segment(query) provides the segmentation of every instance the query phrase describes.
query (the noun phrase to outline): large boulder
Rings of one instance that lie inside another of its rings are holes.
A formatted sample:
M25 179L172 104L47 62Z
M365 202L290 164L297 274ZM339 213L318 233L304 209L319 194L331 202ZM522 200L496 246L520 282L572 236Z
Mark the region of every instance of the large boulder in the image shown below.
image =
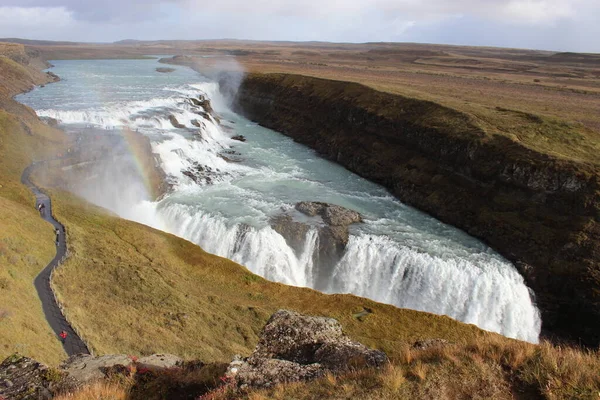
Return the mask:
M318 202L300 202L295 205L295 209L309 216L321 216L323 220L327 225L334 226L347 226L354 223L363 222L360 213L341 206Z
M307 233L310 229L310 225L302 222L298 222L293 220L292 216L284 214L285 215L278 215L271 218L270 223L271 227L282 236L284 237L289 246L298 252L302 251L306 238Z
M332 269L342 257L349 239L349 225L362 222L362 216L357 212L338 205L319 202L299 202L294 206L297 211L310 217L320 217L323 223L318 225L318 248L312 258L317 272L312 286L318 290L324 290ZM289 213L271 218L270 224L273 229L285 238L287 243L299 254L303 251L307 233L311 227L309 223L295 221Z
M370 349L362 344L351 340L343 334L341 326L337 320L323 317L305 316L293 311L281 310L271 316L260 336L259 342L251 356L244 360L236 358L229 366L227 376L234 380L239 387L268 387L278 383L315 379L329 372L338 373L353 368L380 368L388 362L387 356L381 351Z

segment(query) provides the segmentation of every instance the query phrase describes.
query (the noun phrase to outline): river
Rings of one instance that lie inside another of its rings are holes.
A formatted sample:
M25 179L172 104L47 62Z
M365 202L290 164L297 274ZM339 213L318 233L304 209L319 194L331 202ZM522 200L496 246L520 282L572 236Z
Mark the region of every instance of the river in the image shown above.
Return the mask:
M441 314L511 337L532 342L538 342L541 325L540 315L522 278L512 264L481 242L462 232L400 202L382 188L318 156L315 152L283 135L257 125L230 111L219 93L219 86L188 68L175 66L172 73L160 73L155 70L161 65L155 60L79 60L75 61L56 61L52 71L62 78L60 82L18 96L17 100L32 107L40 116L55 118L65 130L85 135L114 134L127 127L148 136L172 187L172 191L157 202L150 201L147 185L138 177L108 167L96 173L103 176L76 190L81 196L126 218L172 233L196 243L207 251L236 261L265 278L290 285L311 287L330 293L351 293L401 307ZM350 226L350 237L342 258L334 265L320 265L314 254L318 246L317 228L323 223L319 218L309 218L293 209L298 201L319 201L338 205L360 212L365 222ZM312 226L306 234L301 248L292 248L271 226L272 219L283 214ZM188 98L208 97L222 120L221 125L211 116L201 117ZM175 128L168 116L173 116L186 128ZM245 143L231 138L243 134Z

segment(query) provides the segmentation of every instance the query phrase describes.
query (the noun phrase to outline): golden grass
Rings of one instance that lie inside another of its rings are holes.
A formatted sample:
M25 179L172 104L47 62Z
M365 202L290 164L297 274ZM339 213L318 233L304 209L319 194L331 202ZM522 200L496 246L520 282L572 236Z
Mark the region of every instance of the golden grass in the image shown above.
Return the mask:
M558 399L597 399L600 388L600 354L573 348L563 348L544 343L538 346L508 339L495 335L488 335L465 344L436 346L422 350L412 349L412 359L408 363L396 360L381 370L352 371L338 376L328 376L312 382L283 384L266 390L253 390L240 394L235 398L304 399L326 398L343 399L501 399L525 398ZM211 398L217 400L229 398L229 392L216 391Z
M125 400L129 399L128 391L121 385L113 383L97 382L87 386L86 386L73 392L64 394L54 397L55 400Z
M211 255L189 242L133 222L122 220L67 193L55 190L52 193L56 215L66 226L71 258L55 274L54 282L68 315L95 351L100 354L111 353L148 354L158 352L168 352L188 358L199 358L205 361L228 361L236 353L249 354L257 342L257 335L270 315L279 308L287 308L314 315L325 315L338 319L350 335L366 344L394 354L401 341L440 337L460 342L483 334L476 326L463 324L446 317L397 308L349 295L327 295L308 289L292 287L266 281L231 261ZM374 310L369 318L361 322L352 316L365 307Z
M27 117L22 119L0 110L0 360L15 352L37 359L42 362L54 365L58 364L65 356L60 344L46 322L37 293L33 285L34 278L55 255L53 227L41 219L35 208L33 195L20 182L21 172L34 158L43 154L42 148L53 149L53 142L47 140L54 135L55 140L60 140L61 133L42 129L35 122L31 123Z

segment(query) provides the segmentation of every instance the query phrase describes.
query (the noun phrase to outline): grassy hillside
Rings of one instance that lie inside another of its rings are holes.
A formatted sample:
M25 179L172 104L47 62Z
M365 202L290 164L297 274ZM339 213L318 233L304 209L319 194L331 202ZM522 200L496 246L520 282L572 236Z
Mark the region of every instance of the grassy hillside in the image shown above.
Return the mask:
M34 197L19 181L23 170L33 159L43 158L59 146L63 136L61 132L53 130L41 123L29 109L14 102L10 97L20 90L27 89L32 85L46 82L45 74L13 60L27 59L25 52L11 46L8 52L11 58L5 57L2 52L8 48L0 43L0 138L0 359L16 351L25 355L34 356L48 363L57 364L65 355L46 322L33 283L34 278L55 255L53 228L40 218L34 206ZM9 109L14 113L8 113L5 109Z
M271 314L278 309L287 308L310 314L330 316L340 320L346 330L352 337L393 354L397 353L400 342L440 337L459 342L485 334L474 326L462 324L446 317L397 308L349 295L325 295L313 290L293 287L267 281L229 260L208 254L192 243L136 223L119 219L64 192L52 191L56 215L66 226L71 256L55 276L54 281L68 315L97 353L117 353L150 354L158 352L168 352L188 358L197 358L207 361L227 361L236 353L249 354L257 342L257 334ZM371 314L359 320L353 316L366 308L373 310Z

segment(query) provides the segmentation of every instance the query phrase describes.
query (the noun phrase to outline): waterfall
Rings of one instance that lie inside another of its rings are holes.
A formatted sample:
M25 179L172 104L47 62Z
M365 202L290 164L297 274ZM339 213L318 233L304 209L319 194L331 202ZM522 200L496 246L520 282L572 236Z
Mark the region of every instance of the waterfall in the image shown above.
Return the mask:
M167 231L198 244L206 251L235 261L267 279L295 286L319 288L329 293L349 293L401 307L441 314L514 338L537 343L541 325L540 315L522 278L511 264L480 242L397 201L384 189L318 157L314 152L279 134L257 126L226 109L215 82L169 84L173 76L151 76L135 89L135 100L129 100L129 93L120 94L109 102L98 102L88 95L69 102L69 107L55 103L53 95L39 101L38 114L75 127L80 132L130 127L148 136L173 189L169 195L157 202L150 202L138 178L119 163L95 172L96 177L80 184L78 194L127 218ZM293 213L293 204L302 200L328 202L354 209L363 215L364 223L351 226L348 242L340 259L332 265L319 265L319 230L324 222ZM270 225L270 221L284 213L308 227L293 248ZM198 109L190 99L201 95L210 97L214 109L221 113L223 124ZM233 140L234 136L243 134L248 140L244 143ZM61 89L61 85L54 85L41 94ZM127 74L123 69L116 68L114 74ZM66 90L63 97L72 96L72 90Z

